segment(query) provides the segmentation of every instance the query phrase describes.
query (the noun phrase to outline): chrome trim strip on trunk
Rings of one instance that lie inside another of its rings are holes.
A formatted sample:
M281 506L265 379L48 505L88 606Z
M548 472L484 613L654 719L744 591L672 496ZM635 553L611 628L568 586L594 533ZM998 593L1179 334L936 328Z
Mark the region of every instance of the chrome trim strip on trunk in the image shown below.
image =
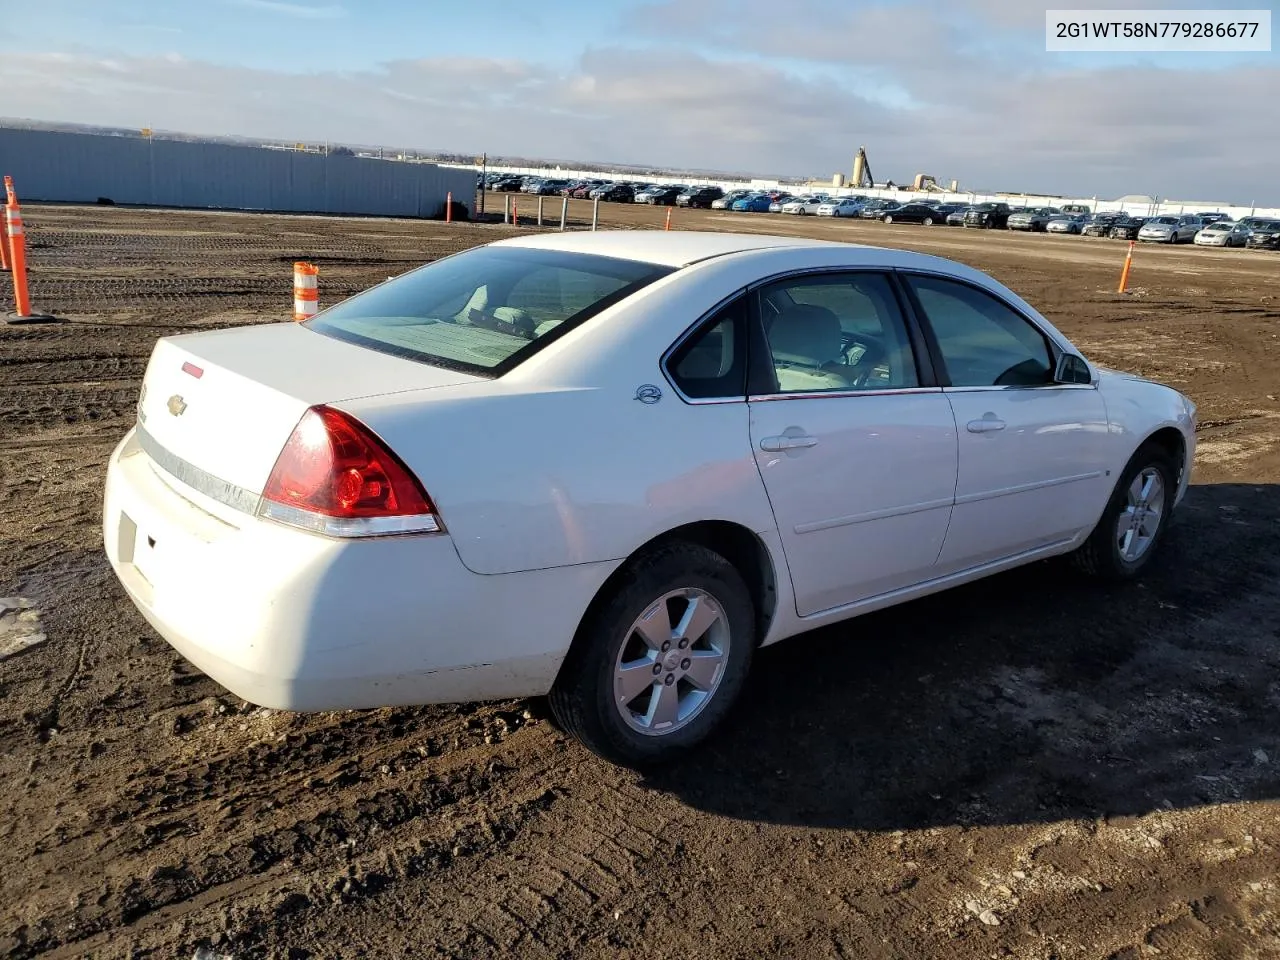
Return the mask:
M249 515L254 515L258 508L261 497L256 493L223 480L185 460L176 456L164 447L139 423L136 427L136 437L143 451L148 455L155 465L182 483L201 494Z

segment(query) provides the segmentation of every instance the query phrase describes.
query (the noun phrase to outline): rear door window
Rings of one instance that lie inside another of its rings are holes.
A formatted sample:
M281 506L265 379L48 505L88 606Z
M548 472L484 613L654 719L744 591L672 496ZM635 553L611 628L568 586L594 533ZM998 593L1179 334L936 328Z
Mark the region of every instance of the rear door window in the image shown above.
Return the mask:
M888 278L876 273L819 274L780 281L760 290L760 314L770 352L773 392L781 393L880 390L916 387L919 383L906 325Z

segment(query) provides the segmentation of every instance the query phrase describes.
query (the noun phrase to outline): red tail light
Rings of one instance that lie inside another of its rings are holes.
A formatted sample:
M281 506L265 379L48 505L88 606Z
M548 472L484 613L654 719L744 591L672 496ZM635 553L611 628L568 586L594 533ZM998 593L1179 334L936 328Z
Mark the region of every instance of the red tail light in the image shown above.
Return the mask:
M332 536L353 537L435 532L441 529L432 504L416 477L369 429L351 416L331 408L319 406L308 409L280 453L264 490L259 515Z

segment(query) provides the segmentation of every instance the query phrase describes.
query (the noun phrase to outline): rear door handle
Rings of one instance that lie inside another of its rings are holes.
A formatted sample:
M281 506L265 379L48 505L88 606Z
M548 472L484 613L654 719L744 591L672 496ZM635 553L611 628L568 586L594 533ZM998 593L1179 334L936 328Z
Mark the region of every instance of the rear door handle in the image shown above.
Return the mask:
M966 426L968 431L972 433L981 433L992 432L1003 430L1006 426L1005 422L992 413L986 413L983 418L969 421Z
M769 452L779 452L788 450L813 447L819 442L817 437L808 435L792 436L783 435L760 439L760 449Z

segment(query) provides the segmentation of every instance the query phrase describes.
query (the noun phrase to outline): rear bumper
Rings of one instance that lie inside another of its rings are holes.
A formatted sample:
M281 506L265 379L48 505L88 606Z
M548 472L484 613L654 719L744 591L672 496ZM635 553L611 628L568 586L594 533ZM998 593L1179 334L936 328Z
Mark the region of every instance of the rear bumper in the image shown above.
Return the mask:
M596 564L498 576L474 575L463 566L449 537L440 535L341 541L308 534L246 515L230 523L203 510L178 492L180 485L157 470L129 433L109 458L102 530L107 557L128 595L153 628L184 657L242 699L275 709L328 710L539 695L549 690L583 611L614 564Z

